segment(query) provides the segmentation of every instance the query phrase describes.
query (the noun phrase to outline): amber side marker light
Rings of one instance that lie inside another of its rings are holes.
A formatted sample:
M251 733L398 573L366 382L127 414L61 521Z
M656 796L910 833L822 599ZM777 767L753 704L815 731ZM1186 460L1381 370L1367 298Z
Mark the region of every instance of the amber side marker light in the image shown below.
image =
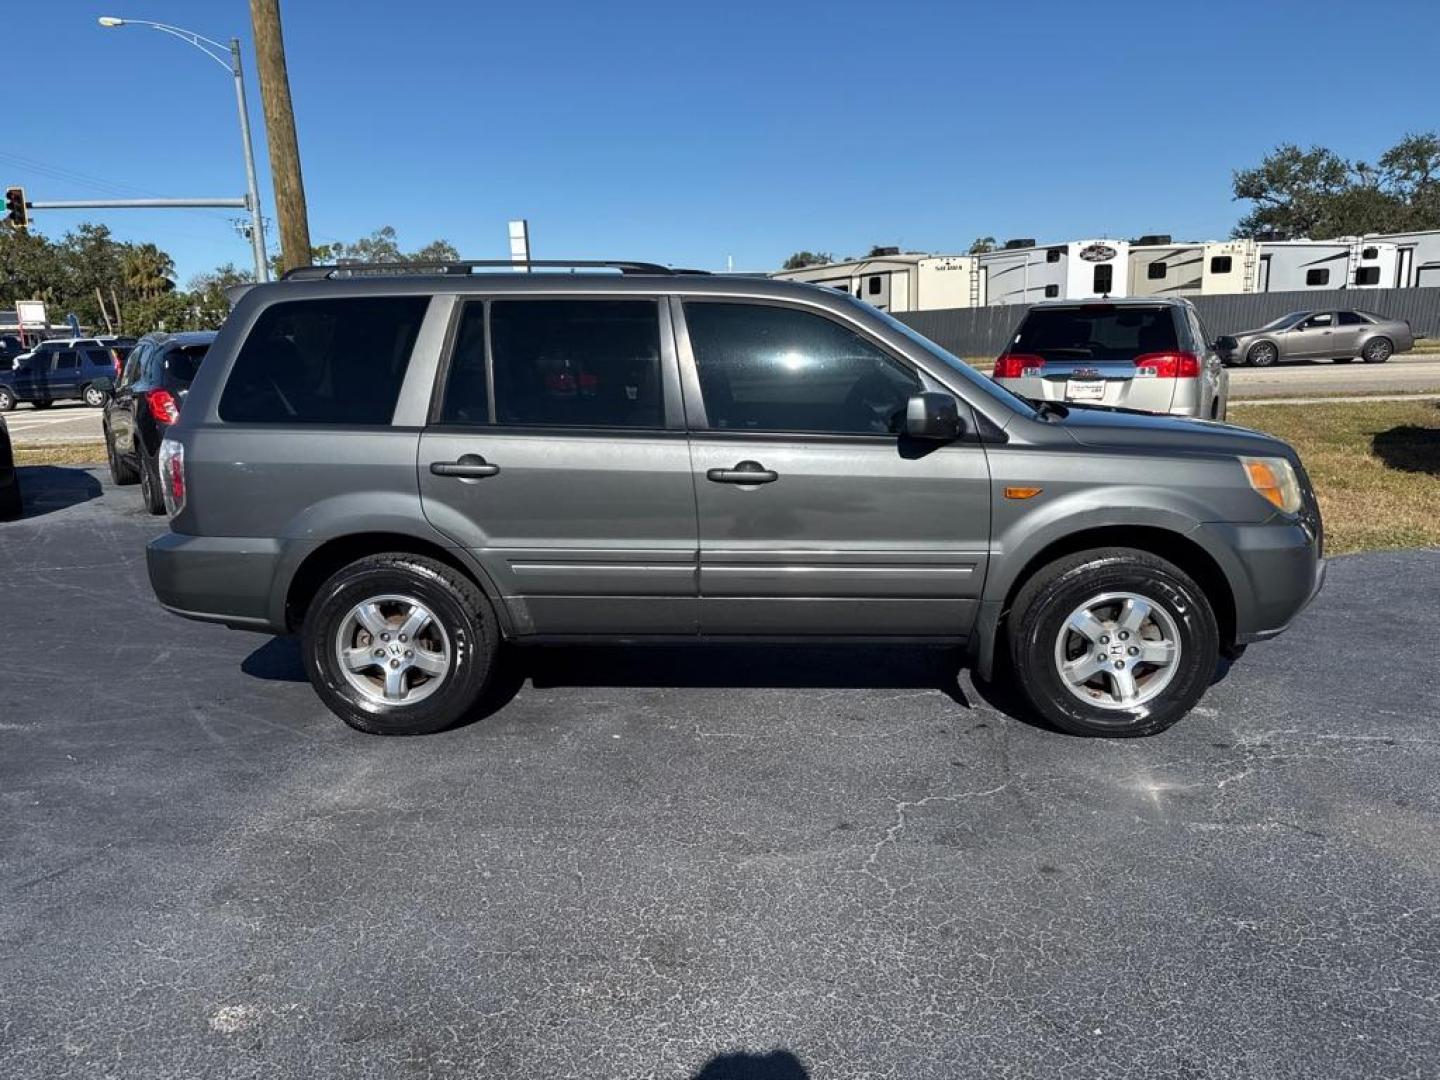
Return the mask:
M1029 499L1041 493L1043 489L1038 487L1007 486L1004 490L1004 494L1005 498L1015 500L1024 500Z

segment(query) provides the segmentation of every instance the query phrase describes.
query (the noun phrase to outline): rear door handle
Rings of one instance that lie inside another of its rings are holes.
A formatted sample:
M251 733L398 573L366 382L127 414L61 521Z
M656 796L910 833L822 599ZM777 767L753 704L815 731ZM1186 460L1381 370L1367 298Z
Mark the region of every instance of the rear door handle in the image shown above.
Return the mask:
M431 462L430 467L431 473L438 476L456 477L463 479L479 479L495 476L501 471L500 466L488 463L481 455L466 454L452 462Z
M757 484L770 483L779 479L779 474L752 460L745 460L738 463L731 469L717 468L708 469L706 475L708 480L719 483L743 484Z

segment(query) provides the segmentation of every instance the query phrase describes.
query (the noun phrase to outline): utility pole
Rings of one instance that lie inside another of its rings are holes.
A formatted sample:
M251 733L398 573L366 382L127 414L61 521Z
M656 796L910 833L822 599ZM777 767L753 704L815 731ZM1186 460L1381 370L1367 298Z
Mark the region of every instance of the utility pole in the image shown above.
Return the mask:
M306 204L284 47L278 0L250 0L251 17L276 203L276 214L280 230L282 271L311 263L311 248Z

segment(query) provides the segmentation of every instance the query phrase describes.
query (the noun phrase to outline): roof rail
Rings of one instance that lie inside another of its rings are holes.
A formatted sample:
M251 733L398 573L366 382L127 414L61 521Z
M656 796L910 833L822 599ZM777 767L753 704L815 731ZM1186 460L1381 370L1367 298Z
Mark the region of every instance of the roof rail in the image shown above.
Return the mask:
M286 272L281 280L320 280L353 275L414 274L469 275L475 268L498 268L515 269L524 268L615 269L626 275L657 275L670 276L680 272L690 273L695 271L679 271L649 262L605 260L512 260L507 259L423 262L349 263L295 267Z

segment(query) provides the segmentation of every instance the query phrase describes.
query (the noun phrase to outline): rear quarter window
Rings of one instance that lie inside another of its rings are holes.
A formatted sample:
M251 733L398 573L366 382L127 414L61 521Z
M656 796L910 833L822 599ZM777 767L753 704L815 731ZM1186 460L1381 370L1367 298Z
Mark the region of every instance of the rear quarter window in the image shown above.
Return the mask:
M390 423L429 297L405 296L299 300L274 303L259 315L237 356L218 405L221 420L232 423L374 425Z

